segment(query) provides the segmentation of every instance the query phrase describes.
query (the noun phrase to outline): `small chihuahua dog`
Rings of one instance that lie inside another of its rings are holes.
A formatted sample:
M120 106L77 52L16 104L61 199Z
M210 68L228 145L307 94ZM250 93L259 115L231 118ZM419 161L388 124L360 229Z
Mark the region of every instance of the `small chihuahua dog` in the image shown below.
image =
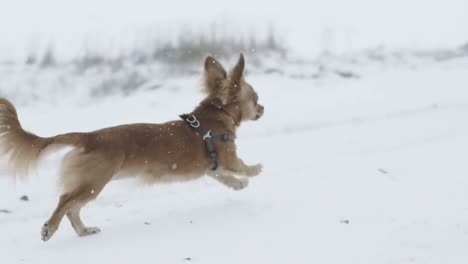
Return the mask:
M178 182L197 179L206 175L235 190L241 190L248 185L248 178L237 178L233 175L250 177L258 175L262 169L262 164L247 166L236 154L236 146L234 141L237 129L243 121L259 119L263 115L264 107L258 103L258 95L244 79L245 62L242 53L237 63L228 74L215 58L208 56L205 61L204 70L204 87L207 97L189 114L180 115L182 119L161 124L130 124L106 128L86 133L68 133L50 137L41 137L24 130L19 121L15 107L6 99L0 99L0 155L8 158L10 167L18 175L25 175L44 155L61 147L69 146L73 147L62 159L60 171L60 183L62 191L58 204L48 221L42 226L41 233L42 240L48 241L57 230L63 217L67 216L78 236L84 236L99 233L100 229L93 227L86 227L79 216L81 208L96 197L111 180L129 177L138 177L149 183Z

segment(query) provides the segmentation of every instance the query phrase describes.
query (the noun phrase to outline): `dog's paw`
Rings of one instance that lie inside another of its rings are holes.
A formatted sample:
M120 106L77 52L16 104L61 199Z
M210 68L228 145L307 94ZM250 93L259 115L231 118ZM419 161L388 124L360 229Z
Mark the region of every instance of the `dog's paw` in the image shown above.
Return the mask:
M239 191L237 190L241 190L247 187L249 183L248 179L244 179L246 178L242 179L236 179L236 180L231 186L234 190Z
M41 229L41 240L44 241L48 241L52 235L51 229L50 228L48 222L44 223L44 224Z
M248 166L247 172L247 176L251 177L259 175L262 172L263 166L262 164L255 164L257 165Z
M79 236L87 236L96 234L102 231L99 228L95 227L87 227L83 229L79 234Z

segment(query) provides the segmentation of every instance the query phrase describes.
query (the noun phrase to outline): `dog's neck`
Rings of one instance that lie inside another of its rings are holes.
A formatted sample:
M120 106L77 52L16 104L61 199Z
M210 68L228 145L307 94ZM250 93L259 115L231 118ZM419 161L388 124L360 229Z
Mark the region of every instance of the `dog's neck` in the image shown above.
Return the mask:
M217 110L219 110L221 113L226 115L232 122L232 123L235 127L239 127L240 125L241 119L241 115L240 111L236 111L239 113L236 113L235 108L234 106L215 106ZM232 109L233 108L235 109Z
M223 105L221 101L217 98L208 98L203 101L200 104L192 113L200 120L212 121L216 123L222 123L223 127L227 130L235 134L236 128L239 127L241 120L241 115L240 110L233 105Z

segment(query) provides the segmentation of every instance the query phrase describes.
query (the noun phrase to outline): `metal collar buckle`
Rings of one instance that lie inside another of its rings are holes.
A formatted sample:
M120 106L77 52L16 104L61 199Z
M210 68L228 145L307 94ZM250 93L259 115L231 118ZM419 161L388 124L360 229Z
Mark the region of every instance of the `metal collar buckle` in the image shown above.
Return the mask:
M191 127L196 128L200 127L200 123L197 118L193 115L190 115L190 116L186 118L186 120L190 125Z
M211 139L212 137L212 131L210 130L204 135L203 136L203 140L206 141L207 139Z

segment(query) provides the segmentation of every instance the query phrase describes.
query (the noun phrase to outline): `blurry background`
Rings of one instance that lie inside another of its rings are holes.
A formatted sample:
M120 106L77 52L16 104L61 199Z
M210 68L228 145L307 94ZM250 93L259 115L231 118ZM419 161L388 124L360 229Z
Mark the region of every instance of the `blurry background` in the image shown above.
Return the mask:
M240 0L232 2L227 1L203 0L194 2L177 0L164 2L146 0L62 1L58 0L28 1L24 0L14 1L2 1L0 32L3 36L0 48L3 58L25 59L26 54L39 55L49 48L61 59L70 59L78 56L84 52L101 52L108 56L140 49L150 50L181 38L198 37L202 33L208 38L220 38L225 35L246 41L252 37L258 41L272 30L274 34L279 35L287 48L299 56L312 57L324 51L347 52L384 45L389 48L449 48L466 42L468 18L465 13L467 1L459 0L438 1L434 0L388 1L378 0L280 1L256 1Z
M467 55L468 18L465 13L467 1L459 0L435 1L412 0L378 1L371 0L253 1L243 0L228 2L210 0L192 1L109 0L99 1L64 1L56 0L28 1L24 0L12 1L1 0L0 19L0 66L5 74L0 82L0 94L8 95L25 102L32 96L41 98L44 91L65 93L73 96L96 97L117 93L129 94L142 88L153 87L152 81L176 74L199 74L202 57L211 54L222 58L228 58L240 52L246 53L252 65L251 70L258 70L264 73L278 73L292 76L317 77L331 67L332 60L339 60L341 65L338 70L345 77L353 77L352 63L392 61L403 62L415 57L440 60ZM285 63L292 65L307 62L308 66L298 74L278 67ZM76 79L84 77L87 84L76 88Z

